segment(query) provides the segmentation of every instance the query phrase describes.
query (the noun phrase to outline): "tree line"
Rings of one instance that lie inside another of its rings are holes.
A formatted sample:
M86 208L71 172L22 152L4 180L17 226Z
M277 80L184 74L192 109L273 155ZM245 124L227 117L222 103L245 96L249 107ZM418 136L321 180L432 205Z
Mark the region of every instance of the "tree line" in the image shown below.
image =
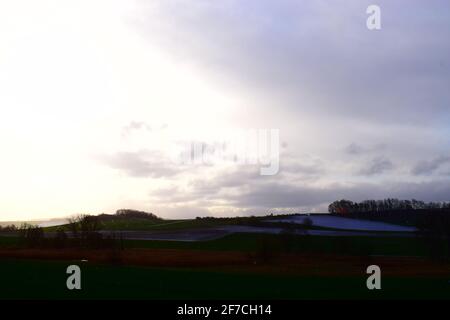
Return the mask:
M12 225L1 226L0 224L0 232L14 232L18 230L18 229L15 225L11 224Z
M80 214L69 219L67 225L59 227L55 232L46 233L42 227L24 223L17 230L19 246L29 248L50 248L63 249L67 248L94 249L115 249L123 246L121 234L112 233L105 235L101 233L101 222L98 216L84 215Z
M355 213L370 212L403 211L435 209L450 209L450 202L426 202L414 199L410 200L401 200L394 198L388 198L381 200L367 200L360 202L354 202L346 199L335 201L329 205L328 210L330 214L344 214Z

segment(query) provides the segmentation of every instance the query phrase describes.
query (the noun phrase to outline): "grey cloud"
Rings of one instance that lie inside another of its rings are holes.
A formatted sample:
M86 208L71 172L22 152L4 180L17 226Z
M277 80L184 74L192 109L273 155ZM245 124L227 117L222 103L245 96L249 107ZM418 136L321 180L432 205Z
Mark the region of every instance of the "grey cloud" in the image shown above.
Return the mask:
M315 207L325 203L331 203L332 201L345 198L355 201L360 201L368 199L381 199L391 197L403 199L417 198L426 201L448 201L450 198L450 181L436 181L438 182L418 183L397 183L390 186L383 186L376 184L360 183L350 186L346 186L338 184L331 185L325 188L320 188L304 186L296 186L276 183L256 186L253 190L234 196L227 198L234 205L244 207L262 207L268 210L275 208L310 207Z
M397 183L390 186L383 194L385 194L388 192L395 197L404 199L408 199L412 198L419 199L426 201L450 201L450 180L448 179L442 180L432 181L420 183Z
M144 150L143 151L129 152L120 152L110 155L104 155L100 157L102 162L115 169L120 170L133 177L143 177L141 178L150 177L155 178L168 177L172 177L182 172L182 168L174 164L168 159L157 152L152 152Z
M283 161L281 163L280 168L280 172L283 173L291 173L304 176L315 176L320 175L325 173L325 170L324 166L321 162L309 163L304 163L300 160L297 162L291 163L287 163Z
M450 163L450 157L448 156L440 156L436 158L428 161L423 161L419 163L412 169L412 173L416 175L429 175L435 172L439 169L444 165Z
M331 194L326 191L309 187L298 187L290 185L275 183L256 186L250 191L235 196L231 196L227 199L234 205L244 207L254 207L277 208L288 208L304 206L310 206L322 203L328 199L332 199Z
M393 169L394 167L393 163L389 159L382 157L379 157L372 159L372 161L364 168L360 170L360 174L367 175L369 176L374 175L381 174L385 172Z
M122 136L127 136L134 131L137 130L143 129L147 131L151 132L152 130L151 126L144 122L138 121L131 121L131 122L122 128Z
M345 152L349 154L355 155L363 153L366 149L363 147L355 143L352 143L345 148Z
M262 183L273 178L272 176L260 176L259 169L253 166L242 166L235 169L228 169L220 171L212 177L208 179L195 179L190 182L190 186L194 195L201 197L214 198L219 198L222 191L225 189L239 188L246 187L256 184Z
M242 2L231 1L186 3L168 0L159 5L159 12L140 22L143 30L152 34L152 41L156 41L180 60L189 59L208 70L210 79L229 77L232 86L241 86L263 97L270 95L277 101L284 100L283 108L297 109L337 116L348 116L370 122L411 123L422 125L433 120L436 113L449 113L448 106L450 95L446 85L450 71L448 32L442 30L450 30L450 20L444 11L449 12L450 7L448 3L413 1L408 2L408 10L404 9L405 4L382 0L378 4L383 8L384 28L378 33L369 32L365 25L366 15L365 10L371 1L336 1L328 3L313 1L283 1L253 0ZM298 106L299 100L308 102ZM433 12L433 21L427 18ZM167 23L164 17L170 17Z
M386 145L384 143L380 143L372 145L363 145L353 142L344 148L344 152L351 155L359 155L379 152L385 149L386 149Z
M312 207L320 205L324 203L330 203L335 200L344 198L355 199L367 199L377 195L380 191L376 185L364 184L360 184L348 187L340 184L333 184L323 188L315 187L304 185L299 186L291 184L279 183L268 183L270 184L259 185L247 192L244 192L238 195L229 197L230 202L234 205L248 207L263 207L268 209L275 208Z
M298 180L304 180L313 178L325 172L321 163L310 164L292 163L284 163L278 175L270 176L261 176L258 166L237 166L231 169L220 170L213 176L208 179L195 179L190 182L190 185L197 195L208 195L211 197L218 197L224 189L237 189L241 190L246 188L251 189L258 185L277 182L286 180L286 174L292 175Z
M333 201L343 198L358 201L369 199L381 199L391 197L402 199L409 199L414 198L426 201L450 201L450 180L443 180L420 183L399 182L388 184L367 183L361 182L348 184L334 183L321 187L317 187L305 184L297 184L277 179L268 179L258 176L256 172L241 169L219 175L210 180L193 180L188 188L184 189L177 186L165 189L152 193L153 197L160 201L170 203L195 203L200 207L223 205L243 209L254 209L260 213L266 213L270 210L278 209L307 208L311 209L325 206Z
M448 133L447 124L442 119L450 118L450 92L447 88L450 74L450 44L448 40L450 27L450 3L411 0L407 3L381 0L377 3L382 9L383 26L381 31L371 32L365 28L366 10L370 0L357 1L339 0L330 2L313 0L299 1L290 0L206 1L187 1L164 0L159 2L156 10L145 10L145 2L141 2L143 20L132 21L146 38L180 63L188 62L206 79L233 93L252 98L246 113L252 115L251 122L256 123L259 117L266 117L271 125L276 112L286 131L301 124L301 114L317 120L317 136L311 136L313 147L324 160L324 164L296 162L281 161L280 175L262 179L255 170L241 168L233 171L220 172L192 181L188 188L174 190L173 201L221 204L225 201L234 206L270 208L277 207L315 206L342 198L358 201L383 197L415 198L430 201L449 200L449 181L435 181L419 184L412 182L397 183L399 177L393 177L381 185L370 183L376 175L395 170L395 165L410 166L422 152L430 153L440 148L441 135ZM340 184L327 173L348 160L368 182L346 185L350 177L343 177ZM441 169L446 160L437 158L417 164L411 172L416 175L434 173ZM124 167L123 162L132 162L133 173L142 175L149 172L149 162L122 155L122 161L116 160L116 166ZM298 184L305 181L302 177L322 177L328 184L323 188ZM311 152L296 144L294 139L285 143L289 150ZM154 195L170 202L171 195L169 191ZM326 147L330 140L337 143L336 153ZM382 150L384 141L389 141L389 150ZM176 174L177 170L169 166L169 174ZM167 165L162 163L160 171L165 172ZM342 146L354 141L343 150Z

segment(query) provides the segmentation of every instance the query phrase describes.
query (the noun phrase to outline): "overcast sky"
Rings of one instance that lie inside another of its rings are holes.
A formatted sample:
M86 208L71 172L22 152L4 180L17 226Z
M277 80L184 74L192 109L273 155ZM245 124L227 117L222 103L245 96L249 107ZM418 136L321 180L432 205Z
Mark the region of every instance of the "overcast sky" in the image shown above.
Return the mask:
M108 0L44 1L1 0L0 8L0 221L60 217L78 213L109 213L123 207L146 210L166 218L214 215L244 215L283 212L325 211L330 202L343 197L354 201L392 197L450 202L450 2L435 0L353 0L225 0L217 1L195 0ZM250 129L278 129L280 137L280 169L277 175L261 176L259 165L230 163L196 164L178 164L172 155L184 152L185 143L197 142L214 149L236 132ZM366 28L366 9L372 3L381 7L381 30L371 31Z

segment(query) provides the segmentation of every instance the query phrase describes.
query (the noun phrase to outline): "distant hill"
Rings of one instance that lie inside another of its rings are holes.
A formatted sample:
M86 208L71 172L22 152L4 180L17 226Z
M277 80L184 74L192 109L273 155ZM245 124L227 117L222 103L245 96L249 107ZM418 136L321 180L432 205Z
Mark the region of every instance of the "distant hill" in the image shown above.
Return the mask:
M55 218L57 219L39 220L19 221L1 221L0 223L0 227L4 227L12 225L19 227L24 223L32 225L37 225L43 227L48 227L62 225L67 223L67 219L59 218Z
M102 221L114 220L121 219L131 219L129 218L140 219L149 220L162 221L163 219L159 217L152 213L130 209L119 209L121 210L117 210L115 214L111 215L112 214L102 214L97 217Z

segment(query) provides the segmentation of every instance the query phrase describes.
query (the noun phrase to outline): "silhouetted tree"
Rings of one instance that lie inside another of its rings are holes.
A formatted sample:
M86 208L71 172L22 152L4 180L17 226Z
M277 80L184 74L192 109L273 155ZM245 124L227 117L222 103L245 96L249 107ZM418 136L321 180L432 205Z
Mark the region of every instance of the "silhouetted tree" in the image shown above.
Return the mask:
M33 248L42 246L44 241L44 232L42 228L38 226L27 224L26 223L21 225L19 229L19 240L21 244L27 247L31 247Z
M56 231L56 235L54 239L54 247L57 248L62 249L67 247L68 245L68 237L64 230L63 229L59 229Z
M12 224L10 225L4 226L0 226L0 232L15 232L19 229L14 225Z
M74 242L79 242L75 245L79 245L85 247L101 247L102 243L102 236L100 232L101 224L100 220L98 216L86 215L78 215L69 219L69 230L71 231Z

